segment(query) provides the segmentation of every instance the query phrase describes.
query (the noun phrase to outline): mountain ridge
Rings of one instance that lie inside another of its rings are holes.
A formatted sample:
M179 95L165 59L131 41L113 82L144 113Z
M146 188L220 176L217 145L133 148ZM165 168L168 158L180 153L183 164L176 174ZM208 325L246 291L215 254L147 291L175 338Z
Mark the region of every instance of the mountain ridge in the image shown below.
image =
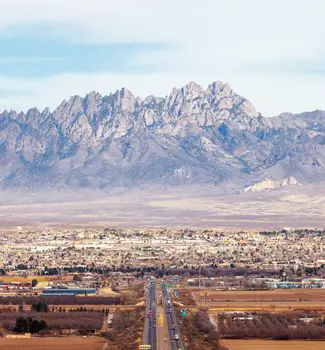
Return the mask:
M264 118L248 100L235 93L228 84L216 81L204 89L193 81L179 89L174 88L169 95L162 97L149 96L143 99L134 96L128 89L124 88L105 96L93 91L83 97L77 95L65 100L51 112L47 107L43 111L33 108L25 112L3 111L0 115L0 188L25 187L37 189L46 187L99 188L122 186L134 186L147 183L153 184L174 185L207 183L217 185L230 181L237 190L267 178L278 180L292 176L302 183L312 183L325 179L325 112L319 110L298 114L284 113L276 117Z

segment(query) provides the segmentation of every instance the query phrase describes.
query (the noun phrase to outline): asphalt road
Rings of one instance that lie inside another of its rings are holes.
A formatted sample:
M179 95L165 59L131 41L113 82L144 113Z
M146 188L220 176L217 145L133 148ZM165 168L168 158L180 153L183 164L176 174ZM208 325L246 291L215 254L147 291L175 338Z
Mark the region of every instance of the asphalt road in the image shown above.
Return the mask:
M151 345L152 350L157 350L157 344L156 321L156 286L155 281L148 281L147 292L147 300L145 320L142 344ZM148 316L151 311L152 316L148 318Z
M162 288L162 299L163 307L166 317L169 338L170 344L170 349L173 350L180 350L178 349L184 350L186 349L184 344L183 339L178 322L173 304L170 294L167 289L163 283Z

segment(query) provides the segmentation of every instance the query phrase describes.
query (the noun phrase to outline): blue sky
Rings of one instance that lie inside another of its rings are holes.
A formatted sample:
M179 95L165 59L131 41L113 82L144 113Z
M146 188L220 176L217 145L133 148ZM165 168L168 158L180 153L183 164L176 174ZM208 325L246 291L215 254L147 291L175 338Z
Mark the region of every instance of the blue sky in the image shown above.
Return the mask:
M174 86L178 87L194 80L204 86L216 80L228 82L236 92L246 97L267 117L286 111L297 112L316 109L325 109L325 24L323 17L325 10L325 0L200 0L126 0L122 2L107 0L28 0L12 0L1 3L0 24L0 110L6 109L25 110L34 106L41 109L48 105L52 110L64 99L76 94L83 95L94 89L106 95L124 85L142 98L150 94L165 96Z
M138 55L144 53L164 50L164 45L157 43L144 42L122 43L86 43L70 42L61 37L57 37L50 34L46 35L42 34L43 27L29 28L29 36L25 36L23 30L13 35L6 35L0 38L1 55L0 60L0 72L5 75L14 77L33 78L44 77L56 74L65 73L77 73L81 72L94 73L105 72L112 73L116 72L129 74L143 72L144 74L153 69L150 65L133 64L132 59Z

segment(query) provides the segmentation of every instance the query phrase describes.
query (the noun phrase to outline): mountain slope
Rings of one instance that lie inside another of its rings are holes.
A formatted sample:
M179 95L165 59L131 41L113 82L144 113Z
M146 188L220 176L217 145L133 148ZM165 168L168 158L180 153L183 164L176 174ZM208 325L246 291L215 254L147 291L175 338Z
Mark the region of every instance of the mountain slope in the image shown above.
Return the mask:
M150 96L142 100L124 88L104 97L93 91L85 97L75 96L63 102L51 113L47 108L42 112L31 108L27 113L5 112L0 113L0 186L4 188L13 187L43 188L57 186L102 188L137 184L163 184L172 185L200 183L219 184L230 181L237 188L262 180L267 177L276 180L293 176L302 184L325 179L325 112L319 111L297 115L285 114L272 118L265 118L257 112L250 102L233 92L228 84L214 82L205 89L192 82L182 88L174 90L164 98Z

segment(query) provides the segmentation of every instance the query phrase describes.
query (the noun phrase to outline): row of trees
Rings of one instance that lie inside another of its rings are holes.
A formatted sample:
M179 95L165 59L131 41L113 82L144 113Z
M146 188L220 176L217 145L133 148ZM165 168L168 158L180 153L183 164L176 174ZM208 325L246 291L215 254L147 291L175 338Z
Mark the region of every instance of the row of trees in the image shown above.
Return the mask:
M108 275L115 272L128 273L132 273L138 277L142 277L149 272L161 277L165 275L186 275L190 276L194 275L198 275L199 271L198 267L185 264L181 267L171 268L163 266L151 266L137 267L128 265L126 266L113 266L104 268L95 266L91 267L83 266L77 266L65 267L62 269L46 267L40 271L40 275L58 275L63 272L74 273L83 273L88 272L97 273L103 275ZM219 266L213 263L201 269L201 275L208 277L226 276L245 275L258 275L269 276L276 275L279 271L273 270L238 268L232 263L230 267Z
M144 307L138 307L131 311L125 310L121 310L117 309L114 314L113 318L112 327L107 330L106 337L109 343L109 349L114 350L130 350L137 349L141 339L142 335L142 331L144 320Z
M38 333L43 330L47 330L47 324L44 320L40 320L34 319L31 317L18 317L16 320L14 331L20 333Z
M303 316L298 317L294 314L287 313L289 314L272 314L250 315L245 316L241 315L237 317L231 316L219 316L219 330L221 335L226 338L265 338L278 340L297 339L325 339L325 325L323 320L319 318L315 318L315 320L307 323L300 319L300 317L306 318Z
M100 312L106 315L108 315L110 310L107 308L101 308L103 309L98 308L95 309L91 307L77 307L72 309L68 309L68 310L64 307L57 307L59 308L52 307L51 311L54 312L56 311L61 312Z
M104 297L96 296L48 296L44 297L34 296L8 296L4 297L0 297L0 305L20 305L25 304L30 305L42 303L45 303L49 305L116 305L120 304L120 298L118 297L102 296Z
M98 308L94 309L93 307L82 307L69 308L67 311L65 307L58 307L52 306L50 309L47 304L43 302L39 302L39 303L32 304L32 310L36 312L50 312L48 311L55 312L55 311L62 312L95 312L101 312L107 315L109 313L109 309L107 308L101 308L103 309ZM23 305L19 305L19 310L20 312L24 312L24 310ZM7 311L8 310L3 310L3 312Z
M318 229L297 229L290 231L283 229L282 230L276 231L260 231L259 234L268 236L283 235L287 237L288 236L298 235L302 236L313 235L320 236L325 235L325 229L322 230Z
M0 322L0 329L3 328L10 331L25 332L32 332L29 328L31 321L35 320L40 323L43 320L46 324L48 330L59 330L66 329L83 330L90 332L101 329L104 313L102 312L84 312L23 312L19 313L19 317L17 319L17 312L5 312L1 313ZM27 320L28 327L24 326L27 324L21 319ZM34 321L33 326L38 325ZM16 323L19 318L19 324Z
M210 350L226 350L219 342L219 336L217 331L215 327L211 324L207 309L202 309L197 312L198 313L190 314L185 318L182 318L182 331L187 344L187 350L199 350L203 349Z
M32 310L36 311L37 312L48 312L49 310L47 303L43 302L39 301L41 302L35 303L33 303L32 306Z

